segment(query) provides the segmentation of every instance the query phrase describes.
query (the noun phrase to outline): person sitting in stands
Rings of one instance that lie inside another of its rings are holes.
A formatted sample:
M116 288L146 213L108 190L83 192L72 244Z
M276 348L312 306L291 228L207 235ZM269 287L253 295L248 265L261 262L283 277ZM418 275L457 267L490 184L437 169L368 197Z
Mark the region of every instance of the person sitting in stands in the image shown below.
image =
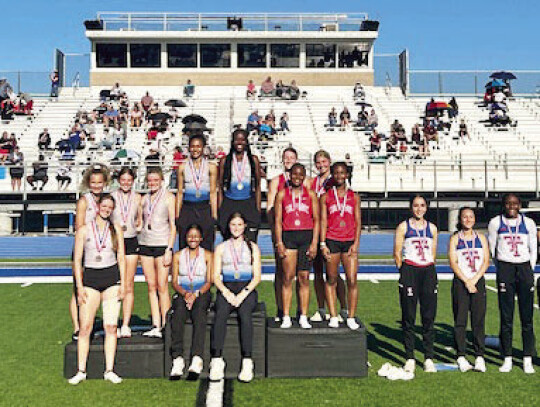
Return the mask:
M192 83L190 79L189 78L184 86L183 91L185 97L189 97L188 98L193 96L195 91L195 87Z
M106 112L104 113L103 118L103 123L105 127L109 127L111 123L115 125L118 123L118 117L119 115L118 110L115 109L112 104L110 105L109 105Z
M141 105L144 111L147 112L150 108L153 105L154 101L153 97L149 95L149 94L148 90L145 95L141 99Z
M351 118L350 112L349 112L347 107L344 107L344 108L340 114L340 125L342 129L343 129L349 125Z
M288 115L285 111L281 116L280 121L280 130L289 132L290 131L288 123L289 119Z
M353 94L355 98L360 99L364 99L365 97L365 92L360 82L356 82L356 83L353 90Z
M48 174L47 176L48 169L48 165L43 155L39 155L38 160L32 164L33 170L33 175L27 176L27 182L32 186L32 190L36 190L38 181L41 181L42 183L41 187L38 189L42 190L48 181Z
M248 117L246 129L248 133L254 130L258 130L258 129L260 125L261 118L258 114L258 110L254 110Z
M61 190L66 190L71 183L72 182L71 173L71 165L69 161L65 162L60 165L57 171L56 178L58 185L58 189Z
M367 112L366 112L364 107L362 107L362 109L358 112L357 119L357 126L362 128L367 126L368 122L368 117Z
M266 78L266 79L261 85L260 93L261 97L270 96L274 96L275 92L275 90L274 85L270 76Z
M253 98L256 96L257 92L255 85L253 81L254 80L249 80L247 85L246 96L247 99Z
M372 109L368 117L368 127L372 128L370 129L375 129L378 125L378 117L374 109Z
M0 102L10 98L11 94L13 93L13 89L5 77L1 77L0 80Z
M458 116L459 110L459 108L456 100L455 97L452 97L450 101L448 103L451 108L448 111L449 118L451 119Z
M398 146L396 137L394 136L396 135L392 135L388 140L386 143L386 152L388 156L392 156L396 154Z
M278 80L275 87L275 96L279 98L283 97L286 89L282 81L283 80Z
M2 100L0 104L0 116L2 120L8 121L13 120L13 117L15 109L15 105L11 99L7 98L3 100Z
M371 153L380 152L381 146L381 137L376 130L373 130L372 134L370 137L370 151Z
M110 135L110 130L107 128L105 128L100 142L97 147L101 149L112 150L113 144L114 143L111 133Z
M137 128L141 126L142 117L142 113L141 108L140 108L138 103L135 103L132 110L130 115L131 117L131 126L133 127L137 127Z
M337 124L337 113L334 107L332 107L332 108L328 115L328 126L331 127L335 127Z
M0 163L3 163L9 156L11 152L12 148L11 140L10 139L7 131L3 131L1 139L0 137Z
M40 133L38 137L38 149L41 150L48 150L50 147L51 141L51 137L49 133L47 128L44 128L43 132Z
M120 86L118 82L111 88L110 93L110 100L118 100L120 97L122 93L122 88L121 90Z
M468 132L467 126L465 123L464 119L461 119L459 127L458 134L461 140L462 140L463 142L466 137L470 139L468 140L471 140L471 138Z
M287 91L287 93L290 97L291 100L298 100L300 96L300 90L298 86L297 85L295 80L292 80L290 85Z
M405 133L405 131L401 123L397 120L397 118L391 126L391 131L394 131L398 133Z

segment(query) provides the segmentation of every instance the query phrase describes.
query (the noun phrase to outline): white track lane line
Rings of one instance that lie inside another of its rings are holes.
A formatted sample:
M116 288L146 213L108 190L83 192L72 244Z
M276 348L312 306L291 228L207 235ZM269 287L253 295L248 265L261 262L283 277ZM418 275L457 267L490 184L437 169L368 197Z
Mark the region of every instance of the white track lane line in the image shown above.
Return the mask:
M370 279L370 282L374 284L379 284L379 281L376 279Z
M207 392L206 399L206 407L222 407L223 403L224 383L226 382L223 380L216 382L210 382Z

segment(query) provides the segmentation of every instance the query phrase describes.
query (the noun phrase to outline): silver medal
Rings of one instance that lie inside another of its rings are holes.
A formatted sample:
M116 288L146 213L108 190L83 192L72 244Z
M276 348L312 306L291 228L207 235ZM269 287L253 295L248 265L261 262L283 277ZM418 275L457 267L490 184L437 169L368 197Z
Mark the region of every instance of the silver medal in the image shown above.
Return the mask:
M241 191L241 189L242 191L244 187L243 183L239 183L238 185L237 183L237 189Z
M96 262L100 262L102 261L102 257L99 255L98 254L95 258Z
M128 226L124 225L123 224L122 229L124 232L127 231L127 227Z
M299 219L296 219L294 223L296 227L297 226L300 226L301 223Z

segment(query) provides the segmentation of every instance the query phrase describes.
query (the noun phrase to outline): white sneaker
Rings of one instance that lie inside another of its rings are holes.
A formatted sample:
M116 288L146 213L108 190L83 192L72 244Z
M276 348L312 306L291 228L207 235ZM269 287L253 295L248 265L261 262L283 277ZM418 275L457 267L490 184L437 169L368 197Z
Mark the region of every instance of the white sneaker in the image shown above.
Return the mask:
M434 363L432 359L426 359L424 362L424 371L427 373L436 373L437 371L437 370Z
M280 326L280 328L287 329L292 327L292 321L290 316L286 315L284 316L283 317L282 322Z
M199 356L193 356L188 372L191 373L198 375L196 376L200 375L203 369L203 359Z
M312 327L308 320L306 315L301 315L298 322L299 322L300 327L303 329L311 329Z
M244 358L242 361L242 365L241 370L238 376L239 381L247 383L252 381L254 376L254 369L253 360L250 358Z
M73 377L68 380L68 383L72 385L77 385L81 382L85 380L86 380L87 377L86 372L84 372L78 371Z
M499 372L503 373L507 373L511 372L513 365L512 357L511 356L509 357L505 357L504 361L502 366L499 367Z
M118 337L123 338L130 338L132 335L131 330L129 326L124 326L124 325L119 329L119 333Z
M339 313L338 312L337 318L339 323L343 323L344 321L344 320L341 314Z
M178 380L182 376L185 365L185 363L183 357L179 356L180 357L176 357L173 361L173 364L169 376L171 380Z
M347 325L351 330L355 330L359 329L360 326L359 325L356 321L355 318L347 318Z
M460 371L462 372L466 372L472 369L472 366L465 357L461 356L457 358L457 363Z
M212 358L210 362L210 366L209 379L212 381L218 381L223 379L224 377L225 365L225 361L221 357L219 358Z
M119 384L122 382L122 378L121 378L113 371L109 371L104 373L104 380L107 381L108 381L114 384Z
M484 358L480 356L476 358L475 363L474 370L478 372L485 373L487 370Z
M157 327L153 327L152 329L143 333L143 336L149 337L162 338L162 334L161 329Z
M405 372L414 373L415 371L416 366L416 362L415 359L408 359L405 364L403 368Z
M329 324L328 322L328 327L333 328L339 328L339 322L338 317L330 317Z
M387 362L388 363L383 364L382 366L377 373L379 377L387 377L392 366L391 364Z
M535 372L535 370L532 363L532 357L530 356L528 356L523 358L523 369L526 374L534 374Z
M319 311L316 311L310 319L311 322L321 322L323 321L323 317Z

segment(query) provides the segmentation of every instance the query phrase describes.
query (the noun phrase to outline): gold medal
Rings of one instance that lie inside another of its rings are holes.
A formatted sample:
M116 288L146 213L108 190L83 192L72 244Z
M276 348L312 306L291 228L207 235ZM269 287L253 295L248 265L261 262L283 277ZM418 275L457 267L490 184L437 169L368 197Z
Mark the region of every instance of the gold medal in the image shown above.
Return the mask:
M196 198L200 198L201 197L201 193L198 189L195 194Z
M299 219L296 219L294 223L295 226L300 226L301 223Z
M235 280L239 280L240 278L240 271L239 273L238 271L234 273L234 276Z
M244 187L243 183L239 183L238 185L237 183L237 189L241 191L241 189L242 191Z

